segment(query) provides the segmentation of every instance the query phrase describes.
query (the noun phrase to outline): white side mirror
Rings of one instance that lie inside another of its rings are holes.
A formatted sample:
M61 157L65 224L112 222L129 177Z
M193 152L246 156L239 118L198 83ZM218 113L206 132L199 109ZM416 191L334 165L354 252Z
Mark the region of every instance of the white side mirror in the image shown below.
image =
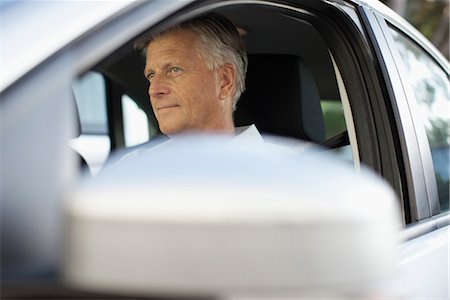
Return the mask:
M87 183L79 190L71 195L66 207L67 228L66 235L65 277L72 286L93 291L138 295L176 295L235 296L244 295L261 296L362 294L388 278L394 267L396 242L400 224L396 198L390 188L376 176L364 170L356 174L351 166L320 153L299 153L266 144L258 145L241 141L237 143L219 138L201 138L190 137L159 146L136 157L120 163Z

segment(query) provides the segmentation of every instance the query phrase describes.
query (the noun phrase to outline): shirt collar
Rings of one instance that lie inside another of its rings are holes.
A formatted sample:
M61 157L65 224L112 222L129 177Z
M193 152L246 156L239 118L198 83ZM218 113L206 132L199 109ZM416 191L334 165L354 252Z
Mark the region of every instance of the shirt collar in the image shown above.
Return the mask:
M251 124L253 125L236 127L235 130L236 135L234 139L237 140L245 139L250 140L262 142L264 141L260 133L254 124Z

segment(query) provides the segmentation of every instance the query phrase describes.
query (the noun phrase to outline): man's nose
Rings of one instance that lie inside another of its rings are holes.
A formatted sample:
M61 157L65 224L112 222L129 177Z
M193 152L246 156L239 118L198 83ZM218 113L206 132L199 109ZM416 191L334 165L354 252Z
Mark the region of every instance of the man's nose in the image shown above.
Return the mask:
M149 88L149 96L154 99L162 97L168 94L169 94L170 90L165 79L160 76L156 76L151 80Z

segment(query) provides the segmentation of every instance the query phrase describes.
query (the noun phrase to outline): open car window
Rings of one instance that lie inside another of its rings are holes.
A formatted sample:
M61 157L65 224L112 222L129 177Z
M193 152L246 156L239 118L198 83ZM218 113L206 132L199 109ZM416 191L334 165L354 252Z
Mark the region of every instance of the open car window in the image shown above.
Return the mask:
M234 118L236 127L254 124L263 135L273 135L282 136L318 144L340 155L344 160L353 161L359 166L358 151L349 101L339 69L334 62L326 39L309 20L310 16L304 12L297 13L273 6L261 5L231 5L214 10L229 18L239 29L246 45L249 61L246 82L246 89L238 103ZM108 113L109 135L111 142L111 151L137 146L161 135L149 103L148 84L143 75L145 60L140 50L134 49L134 41L149 33L145 32L92 68L97 74L101 74L107 82L106 96ZM349 139L349 128L353 139ZM83 110L80 114L88 113Z

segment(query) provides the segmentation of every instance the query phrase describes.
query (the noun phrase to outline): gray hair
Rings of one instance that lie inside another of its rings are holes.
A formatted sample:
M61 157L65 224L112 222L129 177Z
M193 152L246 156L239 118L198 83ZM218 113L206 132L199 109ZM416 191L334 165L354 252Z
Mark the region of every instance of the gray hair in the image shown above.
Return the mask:
M202 51L201 55L205 57L208 68L215 69L226 63L231 63L235 68L236 73L235 80L235 89L233 97L233 110L235 110L237 102L242 94L245 90L245 78L248 64L247 55L244 43L237 29L230 20L216 13L211 13L189 20L148 37L139 40L135 45L138 49L142 49L145 55L148 45L157 37L167 33L182 30L188 30L198 35L198 44Z

